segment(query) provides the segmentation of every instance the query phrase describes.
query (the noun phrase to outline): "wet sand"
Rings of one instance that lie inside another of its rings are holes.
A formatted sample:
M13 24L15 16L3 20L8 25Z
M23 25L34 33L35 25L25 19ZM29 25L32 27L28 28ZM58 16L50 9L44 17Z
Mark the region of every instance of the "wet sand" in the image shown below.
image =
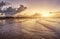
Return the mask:
M38 18L34 19L1 19L0 22L0 39L60 39L60 18Z

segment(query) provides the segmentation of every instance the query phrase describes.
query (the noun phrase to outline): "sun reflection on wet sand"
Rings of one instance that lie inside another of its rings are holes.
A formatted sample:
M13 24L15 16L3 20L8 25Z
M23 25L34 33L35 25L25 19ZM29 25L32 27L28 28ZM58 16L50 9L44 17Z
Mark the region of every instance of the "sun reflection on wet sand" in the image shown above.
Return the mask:
M59 27L60 24L57 22L59 22L58 19L54 19L48 18L47 19L43 18L39 18L35 19L8 19L0 20L0 36L1 34L0 38L3 38L1 37L6 38L11 39L9 38L14 39L12 38L17 39L55 39L59 38L60 34L59 30L60 32L60 25ZM55 21L54 22L54 20L55 20ZM3 26L2 27L2 25L3 25Z

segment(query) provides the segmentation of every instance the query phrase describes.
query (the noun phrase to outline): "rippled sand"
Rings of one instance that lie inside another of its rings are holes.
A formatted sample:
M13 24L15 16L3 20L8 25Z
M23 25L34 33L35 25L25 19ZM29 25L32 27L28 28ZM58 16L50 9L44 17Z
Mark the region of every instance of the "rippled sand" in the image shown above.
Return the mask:
M0 20L0 39L60 39L60 18L53 18L55 19L49 18L37 18L35 19L6 19Z

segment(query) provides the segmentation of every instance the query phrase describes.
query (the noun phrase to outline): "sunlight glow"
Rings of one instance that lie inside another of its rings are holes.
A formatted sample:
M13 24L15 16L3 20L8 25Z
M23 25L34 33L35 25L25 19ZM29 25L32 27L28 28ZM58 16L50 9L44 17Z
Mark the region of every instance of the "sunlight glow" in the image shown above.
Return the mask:
M50 15L46 13L42 14L41 13L42 17L48 17Z
M49 13L44 12L46 13L41 13L41 17L51 17L53 15Z

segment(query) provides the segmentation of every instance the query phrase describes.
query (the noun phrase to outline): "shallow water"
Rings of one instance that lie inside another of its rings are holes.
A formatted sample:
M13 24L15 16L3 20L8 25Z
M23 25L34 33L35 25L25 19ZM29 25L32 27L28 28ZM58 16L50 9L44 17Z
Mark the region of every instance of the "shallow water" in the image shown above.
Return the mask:
M0 20L0 39L60 39L60 18L37 18L33 19L6 19Z

